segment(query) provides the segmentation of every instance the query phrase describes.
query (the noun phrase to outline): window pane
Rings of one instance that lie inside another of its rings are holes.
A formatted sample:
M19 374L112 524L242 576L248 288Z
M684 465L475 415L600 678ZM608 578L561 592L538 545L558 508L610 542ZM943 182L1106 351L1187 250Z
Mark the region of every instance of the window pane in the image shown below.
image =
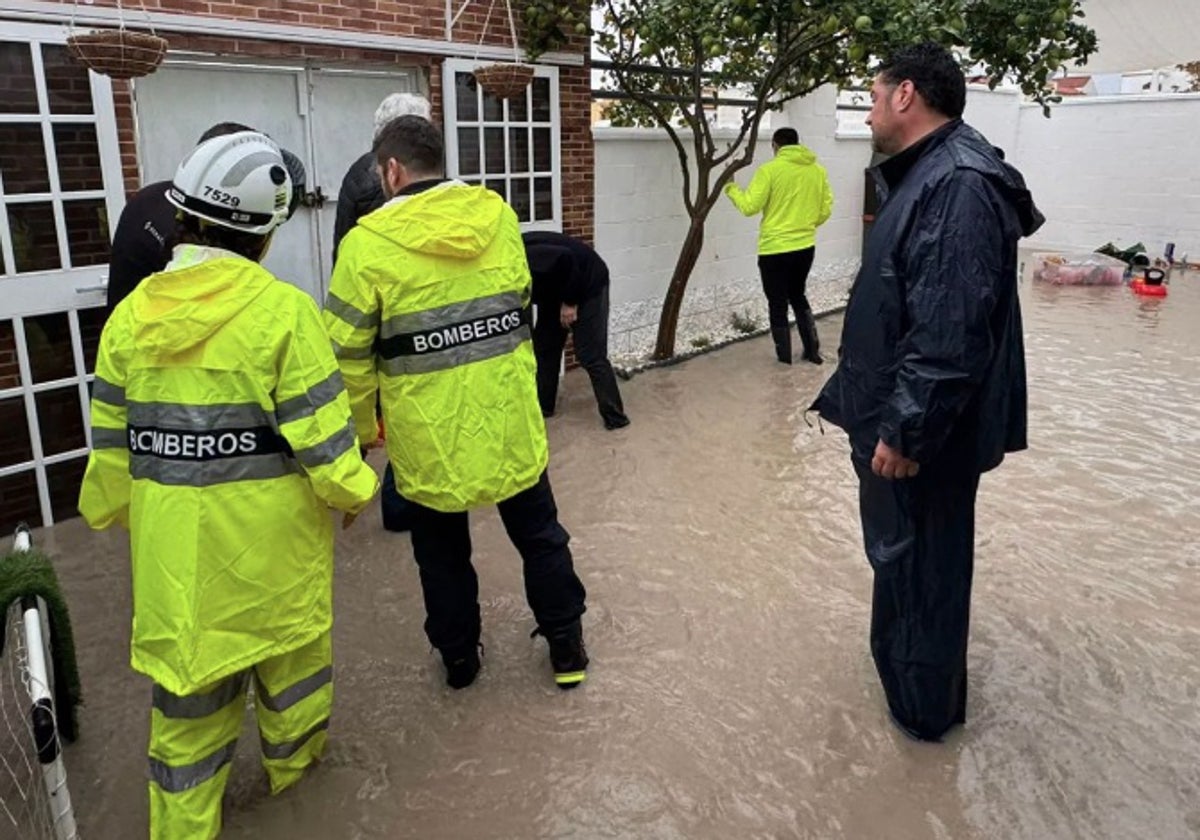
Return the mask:
M29 432L24 400L19 397L0 400L0 466L11 466L33 460L33 452Z
M50 108L53 114L93 114L90 82L87 68L72 59L64 46L52 45L43 45L43 62Z
M43 450L46 456L87 447L84 429L83 416L78 388L71 386L35 394L35 400Z
M78 311L85 364L85 372L94 373L100 337L105 322L106 312L104 308L91 309Z
M507 200L506 182L502 179L490 179L485 182L487 189L494 191Z
M49 173L40 124L0 124L0 175L3 179L5 194L12 195L35 193L48 193L50 189Z
M484 91L483 96L483 117L485 121L494 122L502 122L504 118L503 109L503 102L492 94Z
M60 124L54 126L53 133L60 186L63 191L103 190L104 186L95 124Z
M534 165L534 170L540 172L547 172L551 170L552 166L551 141L551 130L547 128L534 128L533 133Z
M520 222L526 222L532 221L532 215L530 183L528 179L520 178L511 181L509 200Z
M501 128L485 128L485 164L487 173L505 173L505 130Z
M19 523L24 522L33 525L41 525L41 517L37 491L36 474L31 470L0 479L0 532L7 536L12 534Z
M110 255L109 231L106 204L102 198L76 201L64 201L63 208L72 267L78 267L108 264Z
M535 221L553 220L553 183L551 178L537 178L534 182Z
M0 43L0 112L7 113L37 114L39 110L38 106L30 44L5 41Z
M543 77L536 77L532 83L532 120L539 122L549 122L551 118L550 89L550 79Z
M25 204L9 204L7 210L13 245L16 273L57 269L61 267L57 238L57 232L52 205L47 201Z
M21 379L16 356L15 341L15 335L11 320L0 321L0 389L7 389L21 385Z
M458 138L458 170L460 174L466 175L479 173L481 163L479 145L479 128L458 128L457 132Z
M65 312L24 318L24 325L33 383L41 383L76 376L68 317Z
M529 139L528 130L524 128L509 128L509 144L510 172L520 173L529 172Z
M78 500L80 488L86 467L87 459L82 457L46 467L46 472L53 519L60 521L78 516Z
M455 74L456 84L456 116L459 121L473 122L478 120L479 113L477 83L474 76L469 73L459 72Z
M528 121L528 99L529 91L527 87L525 91L520 96L508 99L509 121L514 122Z

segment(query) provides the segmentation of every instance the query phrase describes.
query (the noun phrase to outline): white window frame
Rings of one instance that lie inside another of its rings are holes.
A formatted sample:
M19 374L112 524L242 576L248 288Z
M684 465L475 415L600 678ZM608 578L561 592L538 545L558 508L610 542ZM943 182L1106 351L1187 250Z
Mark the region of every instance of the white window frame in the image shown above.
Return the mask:
M0 114L0 123L40 124L46 149L57 165L53 128L57 124L91 124L95 126L104 186L101 190L70 192L67 196L70 200L101 199L105 201L111 236L124 204L124 184L119 151L111 80L96 73L89 73L93 108L92 115L50 114L40 46L44 44L62 46L66 41L66 33L62 28L7 22L0 40L26 43L32 51L39 114ZM0 182L0 205L52 201L58 233L60 268L45 271L17 272L7 213L0 212L0 246L8 273L0 274L0 282L75 271L96 279L82 290L89 292L105 282L108 264L88 266L77 269L72 265L62 204L63 196L56 165L49 168L50 192L6 196ZM15 292L17 300L7 299L5 308L15 308L23 314L40 314L65 310L68 305L104 305L103 288L95 289L101 293L86 301L78 301L45 294L45 287L32 284L3 283L7 295Z
M6 22L0 40L27 44L31 51L39 113L0 114L0 123L40 124L46 151L50 188L48 192L5 196L0 182L0 244L7 273L0 275L0 321L11 321L21 384L0 390L0 399L19 399L23 401L30 444L31 460L0 466L0 478L23 473L34 473L42 525L54 524L47 468L68 461L86 458L91 445L89 384L95 375L86 368L78 311L104 305L108 264L73 267L68 242L62 200L80 199L105 200L111 237L124 205L124 190L111 81L106 77L89 72L93 111L90 115L51 113L40 46L65 44L67 33L62 27ZM57 227L60 268L18 273L6 209L7 205L51 201ZM95 125L104 189L62 192L53 128L60 123ZM26 319L49 314L64 314L68 320L75 374L52 381L34 383L27 339ZM36 404L37 394L69 388L78 394L86 447L46 455Z
M457 73L472 71L484 63L476 60L448 59L443 62L442 75L442 89L447 176L486 182L489 178L510 180L514 176L528 175L531 180L541 177L550 177L552 181L552 219L520 223L523 231L562 231L562 196L561 108L560 103L559 73L557 67L534 65L534 77L548 79L550 87L551 168L549 172L534 170L533 165L534 154L531 141L529 153L529 173L516 173L511 170L511 158L509 152L509 128L548 125L530 120L512 122L508 121L508 103L504 102L504 119L500 122L484 121L481 112L477 121L459 122L457 118L457 87L455 77ZM475 127L480 129L480 174L461 175L458 167L459 157L458 131L459 127ZM503 173L486 173L486 157L483 147L485 127L504 127L505 149L505 169ZM536 203L532 182L530 188L531 216Z

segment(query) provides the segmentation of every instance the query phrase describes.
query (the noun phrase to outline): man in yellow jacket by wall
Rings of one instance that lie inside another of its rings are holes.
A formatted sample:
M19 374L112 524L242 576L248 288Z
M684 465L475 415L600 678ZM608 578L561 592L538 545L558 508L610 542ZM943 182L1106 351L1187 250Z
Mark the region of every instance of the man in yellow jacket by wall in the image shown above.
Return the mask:
M743 191L732 181L724 190L740 212L748 216L763 214L758 243L758 262L764 290L767 298L770 326L778 360L791 365L792 351L788 317L788 305L793 309L803 346L803 358L816 364L822 364L817 328L806 294L806 283L815 255L816 231L831 215L833 199L826 172L812 151L801 145L795 128L781 128L774 133L772 144L776 156L756 171L747 190Z
M317 307L305 293L276 279L259 265L275 228L286 217L291 187L278 147L264 135L249 131L214 138L198 146L181 164L167 194L179 211L172 258L164 271L150 276L116 307L102 334L92 401L92 451L81 491L80 511L94 529L118 524L129 529L133 570L132 667L155 681L150 740L150 835L161 840L199 840L218 836L221 823L221 799L246 706L247 681L253 673L263 763L275 793L293 784L324 749L332 698L331 629L333 533L329 506L354 515L372 499L379 482L361 457L348 401Z
M443 142L437 129L421 117L404 116L390 122L376 137L374 148L387 203L361 219L341 242L324 315L351 399L359 436L366 443L376 438L375 403L378 392L387 434L386 444L400 494L413 503L411 539L425 597L427 638L442 654L448 684L455 689L471 685L481 667L478 649L481 630L477 577L471 562L468 510L497 503L507 533L522 557L527 597L540 633L547 638L556 684L565 689L582 683L588 662L580 629L586 591L574 571L567 532L560 524L546 469L549 454L538 395L529 321L531 280L516 214L495 192L442 178Z

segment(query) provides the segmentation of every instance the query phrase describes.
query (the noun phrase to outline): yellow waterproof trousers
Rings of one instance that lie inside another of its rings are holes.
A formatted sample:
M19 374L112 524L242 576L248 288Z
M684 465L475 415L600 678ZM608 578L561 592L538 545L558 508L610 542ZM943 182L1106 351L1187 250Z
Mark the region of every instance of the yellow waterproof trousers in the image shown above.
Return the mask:
M255 679L255 710L261 739L262 759L274 795L293 785L325 749L332 698L332 652L329 632L307 645L258 664L193 694L178 697L155 684L149 752L150 840L212 840L221 830L221 802L246 708L246 688L252 671Z

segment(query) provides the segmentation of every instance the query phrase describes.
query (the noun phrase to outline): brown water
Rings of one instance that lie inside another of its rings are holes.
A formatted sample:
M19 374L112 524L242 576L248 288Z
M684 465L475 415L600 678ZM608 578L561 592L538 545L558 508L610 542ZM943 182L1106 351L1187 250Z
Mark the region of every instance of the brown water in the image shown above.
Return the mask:
M377 513L363 518L338 544L335 717L328 757L297 789L268 797L248 725L228 794L227 838L663 838L1083 838L1177 840L1200 837L1200 412L1200 275L1177 277L1166 301L1139 300L1123 289L1025 288L1031 395L1031 448L984 479L981 495L968 724L942 745L911 744L889 726L867 648L870 576L859 542L854 482L841 433L809 430L802 414L829 368L778 366L766 339L753 340L623 384L633 427L615 434L602 431L582 374L568 376L565 404L551 424L553 482L590 597L585 626L594 665L583 689L562 694L552 686L542 640L532 641L516 558L493 512L476 516L473 529L483 594L485 669L475 687L451 693L423 637L421 597L407 539L381 531ZM120 535L91 535L75 520L40 538L57 557L74 611L87 700L82 741L68 752L71 785L85 839L144 837L148 684L127 669L128 568ZM828 347L836 345L837 321L820 324Z

